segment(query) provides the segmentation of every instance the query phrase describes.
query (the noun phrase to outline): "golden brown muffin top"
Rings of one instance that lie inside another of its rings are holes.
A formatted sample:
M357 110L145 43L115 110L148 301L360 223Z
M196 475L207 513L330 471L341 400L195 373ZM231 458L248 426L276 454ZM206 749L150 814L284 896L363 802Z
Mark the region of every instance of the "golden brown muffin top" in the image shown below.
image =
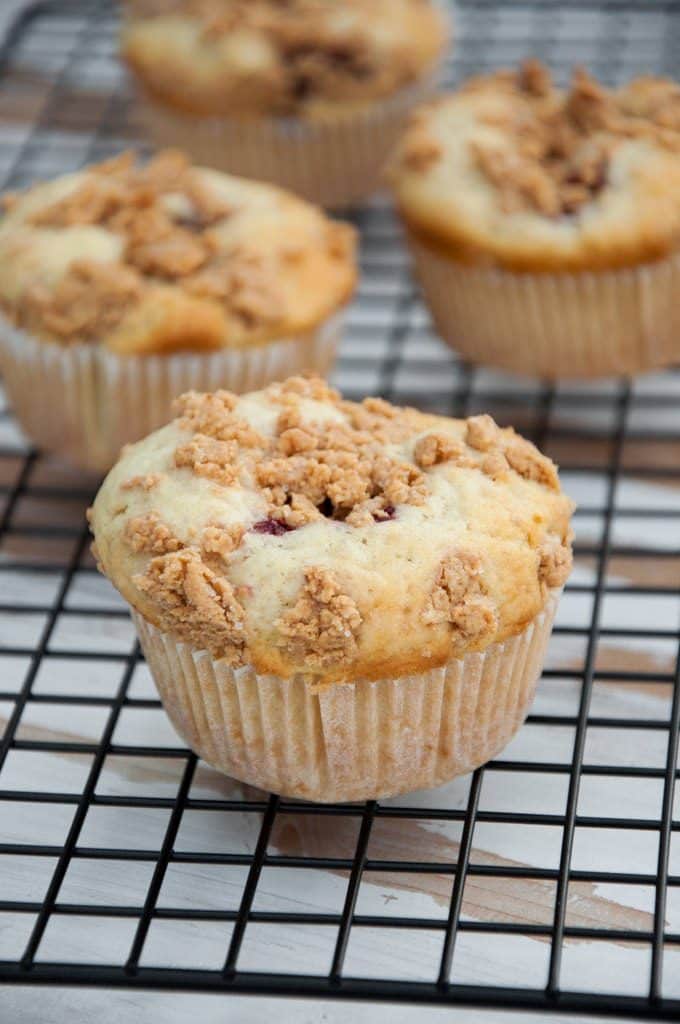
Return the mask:
M624 265L658 257L677 244L680 231L680 84L667 80L641 77L614 91L604 87L583 70L575 70L569 90L563 91L555 87L547 68L537 61L527 61L518 69L472 79L457 92L439 99L416 114L394 164L393 178L398 200L408 222L471 261L489 259L517 269L568 269Z
M341 3L316 0L182 0L162 5L147 1L128 4L129 16L122 34L122 54L153 95L180 110L201 114L255 114L321 116L356 107L393 94L431 68L441 55L448 34L443 16L429 0L345 0Z
M397 676L426 670L520 632L544 607L550 590L562 586L571 566L570 527L571 501L561 492L555 465L511 429L500 429L488 415L455 420L395 407L377 398L359 404L343 400L321 380L296 377L249 395L187 393L178 403L178 419L126 450L103 484L92 509L91 522L100 566L132 606L158 627L235 664L252 663L259 672L311 675L318 682Z
M168 150L142 165L130 153L5 198L6 215L0 223L0 304L12 321L35 335L62 344L99 343L122 355L246 346L311 330L348 300L355 284L354 229L328 219L322 211L272 186L257 184L191 165L182 154Z

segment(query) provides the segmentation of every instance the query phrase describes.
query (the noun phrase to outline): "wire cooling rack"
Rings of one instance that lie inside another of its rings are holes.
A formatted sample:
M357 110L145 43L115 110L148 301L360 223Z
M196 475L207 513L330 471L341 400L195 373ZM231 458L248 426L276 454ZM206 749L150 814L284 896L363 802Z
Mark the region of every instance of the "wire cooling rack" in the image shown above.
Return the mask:
M83 514L97 483L29 448L6 410L0 419L0 859L0 982L125 986L419 1001L677 1019L680 1009L680 802L674 794L678 758L680 598L680 375L674 370L637 379L552 387L463 365L435 338L412 283L399 233L386 202L377 201L354 215L363 235L363 277L337 373L337 382L352 398L371 393L458 415L484 410L527 433L561 464L565 487L578 500L575 573L567 587L539 694L526 726L496 762L437 791L365 805L314 806L265 795L218 775L177 744L155 697L124 607L91 563ZM130 92L115 58L115 9L106 3L35 5L16 23L0 56L0 173L4 187L17 187L111 154L139 137ZM680 71L680 10L674 2L470 2L459 4L452 79L538 53L564 78L573 62L584 63L610 82L634 73Z

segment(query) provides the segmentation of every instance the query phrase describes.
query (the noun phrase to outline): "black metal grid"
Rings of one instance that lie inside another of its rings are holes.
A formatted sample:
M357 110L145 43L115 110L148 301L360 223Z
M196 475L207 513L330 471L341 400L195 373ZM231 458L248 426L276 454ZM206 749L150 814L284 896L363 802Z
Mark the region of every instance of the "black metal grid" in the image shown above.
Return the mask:
M0 960L0 982L64 983L418 1001L678 1019L680 927L667 924L667 901L680 890L680 811L674 801L680 719L680 419L680 371L640 379L552 387L463 365L434 338L410 278L399 234L386 203L378 201L354 215L363 235L363 279L336 378L351 397L378 392L392 399L461 415L484 409L528 433L562 464L564 484L582 500L576 518L578 570L564 597L580 600L587 614L559 620L554 637L571 656L548 661L541 692L568 685L572 705L556 713L537 705L525 728L556 745L554 758L505 756L473 774L460 805L420 800L319 807L237 788L218 795L194 787L204 768L183 748L119 739L124 716L159 709L158 701L136 683L141 657L122 606L95 577L82 513L97 484L43 457L23 442L6 410L0 420L0 705L9 707L0 749L0 878L8 863L48 864L24 899L11 892L0 900L0 916L20 938L17 953ZM115 11L108 3L82 1L34 6L14 27L0 56L0 171L3 187L15 187L113 153L128 139L138 139L130 96L115 62ZM573 62L585 62L607 81L642 72L677 73L680 56L680 7L672 2L613 0L607 3L468 0L458 6L454 79L537 52L563 76ZM456 953L463 941L474 936L541 939L548 950L544 980L525 987L456 978ZM259 925L324 930L331 936L326 970L318 974L246 969L240 964L249 930ZM636 996L564 984L564 952L572 942L645 951L648 965ZM350 939L363 929L410 933L414 944L437 937L429 977L415 981L367 964L364 978L345 966ZM413 878L438 875L450 882L448 912L437 916L358 912L364 879L375 872ZM256 909L263 870L320 871L347 880L337 912ZM572 886L615 884L653 888L653 910L644 927L569 923ZM48 928L70 916L88 921L131 922L119 957L70 962L41 953ZM195 864L242 871L233 908L168 906L159 900L170 870ZM180 945L173 966L148 965L144 956L151 928L160 922L226 927L220 964L195 968ZM536 923L499 912L481 920L464 912L471 884L551 885L549 915ZM459 828L456 858L375 856L371 842L385 824L398 822L405 834L415 820ZM479 830L508 826L523 836L537 829L558 830L559 848L552 866L480 859L474 849ZM147 868L146 882L136 903L123 887L118 901L65 899L63 886L74 863L94 862L104 883L114 863ZM484 785L500 774L506 787L535 775L563 783L564 804L527 810L484 808ZM580 803L584 781L657 786L659 813L586 813ZM87 840L90 815L101 808L162 817L154 843L96 845ZM251 849L193 849L178 841L186 816L220 813L224 838L236 820L255 822ZM170 787L147 796L101 785L110 757L175 765ZM271 852L275 829L293 818L326 821L326 843L316 854ZM68 792L30 774L31 755L70 756L77 778ZM574 866L574 843L584 832L618 837L598 868ZM100 714L90 738L40 732L46 715ZM598 714L600 687L660 696L654 716L625 700L618 711ZM598 756L591 737L618 729L628 757ZM652 855L640 866L623 853L650 834ZM6 783L12 757L30 757L19 783ZM659 757L634 756L640 736L656 740ZM46 840L50 808L63 817L60 835ZM18 807L29 814L25 834L11 833ZM629 602L633 612L610 613L609 602ZM357 824L348 850L345 823ZM567 754L560 759L560 738L567 734Z

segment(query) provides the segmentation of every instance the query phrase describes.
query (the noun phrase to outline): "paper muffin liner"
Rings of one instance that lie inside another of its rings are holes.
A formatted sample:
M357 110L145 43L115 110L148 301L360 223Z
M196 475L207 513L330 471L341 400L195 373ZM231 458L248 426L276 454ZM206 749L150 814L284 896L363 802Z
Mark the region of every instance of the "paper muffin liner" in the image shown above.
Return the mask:
M292 118L263 117L247 119L183 114L142 92L139 99L139 115L157 147L179 147L191 156L193 162L240 176L274 183L322 206L337 208L352 205L380 188L384 165L404 129L411 110L434 93L439 77L438 68L386 100L377 101L366 109L342 114L332 119L315 121Z
M409 244L424 295L438 333L465 359L526 374L549 378L568 377L592 378L641 372L677 362L680 358L680 252L656 262L623 269L581 272L529 273L465 266L410 235Z
M173 398L190 389L208 391L223 388L240 393L261 388L272 382L306 370L314 370L325 376L333 364L342 326L343 313L337 313L311 332L240 349L222 349L214 352L161 354L145 356L120 356L96 344L63 346L40 340L13 326L5 317L0 317L0 360L4 386L13 409L25 433L39 447L66 457L81 467L97 471L107 471L116 460L123 444L140 439L171 419Z
M325 802L371 799L437 786L490 760L508 743L524 721L535 692L560 595L553 590L542 612L518 635L424 673L377 681L359 680L316 689L301 678L286 679L256 673L252 667L234 668L156 628L137 611L132 612L144 654L168 715L181 739L208 763L232 777L259 788L287 796Z

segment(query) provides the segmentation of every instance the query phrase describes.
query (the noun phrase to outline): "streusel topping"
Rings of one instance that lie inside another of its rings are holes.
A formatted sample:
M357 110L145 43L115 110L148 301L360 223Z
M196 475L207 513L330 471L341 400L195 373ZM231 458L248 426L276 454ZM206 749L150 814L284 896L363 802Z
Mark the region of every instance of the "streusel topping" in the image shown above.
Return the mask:
M346 401L320 379L298 377L239 398L227 392L183 395L175 422L127 449L104 483L93 508L92 525L102 569L130 602L159 627L236 664L253 663L261 670L287 675L301 672L320 682L395 674L444 662L453 655L479 649L521 630L543 607L549 590L561 586L570 570L570 501L561 493L554 464L512 430L499 428L488 416L453 421L371 399L359 404Z
M494 254L505 263L539 270L541 261L562 266L627 264L635 252L639 258L659 256L659 250L676 243L680 227L680 203L677 198L680 175L680 85L667 79L638 78L618 89L607 89L581 68L575 70L568 90L557 89L546 66L532 59L517 69L471 79L456 93L443 97L417 112L396 160L393 176L402 211L412 225L434 235L471 260Z
M514 95L515 104L501 121L491 113L489 123L514 136L514 151L478 140L473 143L473 151L479 167L500 193L501 206L508 212L530 206L549 218L573 214L596 197L608 181L611 160L618 146L626 140L643 139L680 154L680 85L670 80L638 79L618 91L605 88L583 69L575 70L569 90L563 93L555 89L548 69L538 61L526 61L516 73L492 75L491 81ZM488 88L489 78L469 82L465 89Z
M191 166L182 154L168 150L141 166L130 153L11 198L0 231L0 304L15 323L37 335L62 344L99 342L122 354L246 345L311 328L350 297L354 278L354 233L349 226L328 220L321 211L278 190Z
M341 5L321 0L178 0L173 4L130 3L130 16L123 33L123 54L151 92L180 109L199 114L230 112L240 114L267 113L279 116L321 113L326 108L349 107L389 95L416 79L440 54L447 36L445 22L430 0L345 0Z

